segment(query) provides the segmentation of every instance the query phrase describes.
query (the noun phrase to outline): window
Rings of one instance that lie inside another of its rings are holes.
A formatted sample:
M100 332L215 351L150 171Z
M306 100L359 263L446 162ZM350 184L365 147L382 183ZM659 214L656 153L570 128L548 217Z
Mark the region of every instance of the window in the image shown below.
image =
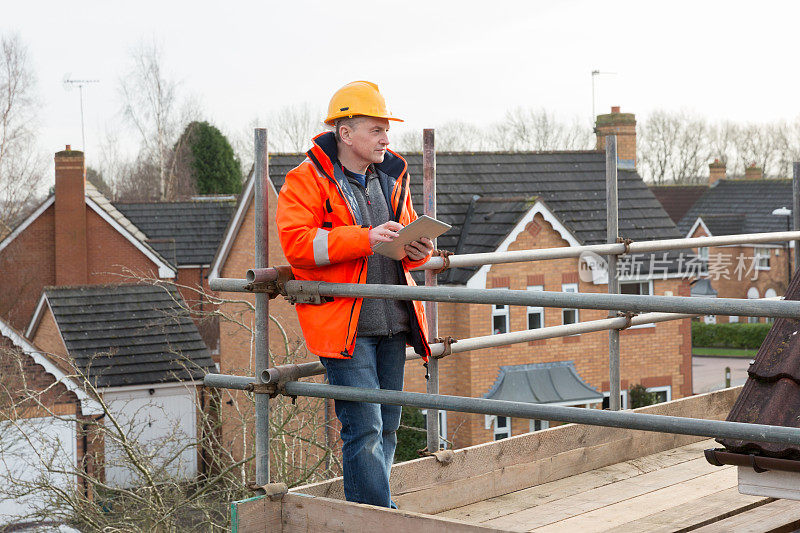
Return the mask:
M620 294L641 295L653 295L653 288L652 281L638 281L636 282L628 282L620 283ZM645 324L642 324L630 326L631 329L642 328L650 328L655 327L655 323L649 323Z
M759 290L755 287L750 287L747 292L747 299L755 299L760 298ZM748 323L759 323L759 317L748 317L747 320Z
M532 432L538 431L549 428L549 421L534 419L529 420L529 431Z
M766 290L764 294L764 298L773 298L777 297L777 294L775 290L771 288L770 288ZM774 323L774 317L766 317L765 321L768 323Z
M701 267L701 272L708 272L709 248L707 247L698 247L698 257L700 261Z
M447 412L439 409L438 413L439 425L440 447L447 448L447 444L445 440L447 436ZM427 428L427 408L420 411L425 418Z
M511 418L503 416L496 416L494 422L494 440L500 440L511 436Z
M661 403L671 401L671 386L662 386L658 387L654 387L646 388L647 392L656 393L657 403Z
M575 323L579 322L579 313L578 309L570 309L566 308L562 310L562 324L566 325ZM566 284L562 284L562 292L571 293L578 293L578 283L568 283Z
M732 315L730 316L729 317L729 323L738 323L739 321L739 316L736 316Z
M538 329L544 327L544 309L541 307L533 307L529 306L527 309L527 321L528 329ZM535 285L533 286L528 286L526 290L533 291L543 291L543 285Z
M754 258L755 266L756 270L770 270L770 249L762 247L754 247Z
M652 295L652 281L642 281L640 282L630 282L620 283L620 294L639 295Z
M628 409L628 390L622 390L620 394L620 403L621 409ZM610 391L603 392L604 398L602 404L602 409L610 409Z
M492 307L492 334L498 334L507 333L509 330L510 305L504 305L494 304Z
M716 315L705 315L703 319L705 324L715 324L717 323L716 319Z

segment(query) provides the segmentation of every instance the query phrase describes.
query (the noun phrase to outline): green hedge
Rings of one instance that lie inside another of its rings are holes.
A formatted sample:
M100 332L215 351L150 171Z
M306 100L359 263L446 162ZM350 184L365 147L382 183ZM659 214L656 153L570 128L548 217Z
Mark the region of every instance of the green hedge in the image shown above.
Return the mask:
M395 454L395 462L406 461L419 458L418 451L426 448L427 444L426 422L425 417L419 408L413 407L403 406L400 427L397 432L397 446Z
M706 324L702 322L692 322L692 346L699 347L742 348L759 348L768 334L772 324L727 323L723 324Z

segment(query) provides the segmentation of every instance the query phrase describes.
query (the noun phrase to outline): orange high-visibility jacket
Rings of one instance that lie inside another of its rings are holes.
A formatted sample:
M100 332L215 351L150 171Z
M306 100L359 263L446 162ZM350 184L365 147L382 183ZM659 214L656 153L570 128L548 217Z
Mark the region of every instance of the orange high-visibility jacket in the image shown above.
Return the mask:
M315 136L314 144L301 164L289 172L279 194L276 218L281 245L296 279L343 283L365 283L367 274L367 256L372 255L368 234L370 227L362 224L362 217L349 184L338 162L336 142L332 131ZM308 349L319 356L335 358L349 358L353 354L362 299L335 297L320 305L297 304L296 309ZM406 226L418 217L412 206L406 161L396 153L387 151L383 162L374 166L383 187L394 220ZM410 343L426 362L430 352L427 340L427 327L422 302L408 302L411 330ZM416 285L408 269L426 262L430 256L416 262L406 258L398 264L404 275L399 276L409 285Z

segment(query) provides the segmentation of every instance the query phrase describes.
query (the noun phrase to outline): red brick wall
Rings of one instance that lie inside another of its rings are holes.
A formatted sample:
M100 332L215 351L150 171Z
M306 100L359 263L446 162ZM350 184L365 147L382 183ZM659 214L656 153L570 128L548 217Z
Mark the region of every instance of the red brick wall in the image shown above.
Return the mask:
M54 206L50 206L4 249L0 251L0 316L17 330L24 331L28 324L44 286L55 285Z
M767 289L773 289L779 297L784 295L788 286L788 279L787 252L786 248L768 248L770 255L770 268L766 270L758 270L753 267L753 259L755 251L754 246L711 246L709 250L709 270L712 287L718 291L717 298L747 298L747 292L752 287L758 288L759 297L764 297ZM698 226L691 236L696 237L708 236L702 226ZM729 316L720 315L716 317L717 324L729 322ZM739 322L746 322L748 317L740 317ZM765 318L759 318L758 322L765 322Z
M55 209L52 205L4 249L0 251L0 315L17 329L25 330L45 286L56 285ZM88 273L85 284L98 284L132 282L131 274L158 279L158 267L128 240L88 206L84 206L87 229L85 263ZM69 249L64 253L71 253Z

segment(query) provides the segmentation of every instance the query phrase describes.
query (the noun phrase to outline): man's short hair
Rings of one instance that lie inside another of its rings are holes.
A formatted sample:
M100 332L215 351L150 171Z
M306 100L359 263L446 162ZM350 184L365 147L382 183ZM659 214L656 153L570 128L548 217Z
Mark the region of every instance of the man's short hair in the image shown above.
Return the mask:
M334 120L334 130L335 138L337 142L341 142L340 130L341 126L347 126L352 129L353 129L363 120L364 116L356 116L352 117L344 117Z

